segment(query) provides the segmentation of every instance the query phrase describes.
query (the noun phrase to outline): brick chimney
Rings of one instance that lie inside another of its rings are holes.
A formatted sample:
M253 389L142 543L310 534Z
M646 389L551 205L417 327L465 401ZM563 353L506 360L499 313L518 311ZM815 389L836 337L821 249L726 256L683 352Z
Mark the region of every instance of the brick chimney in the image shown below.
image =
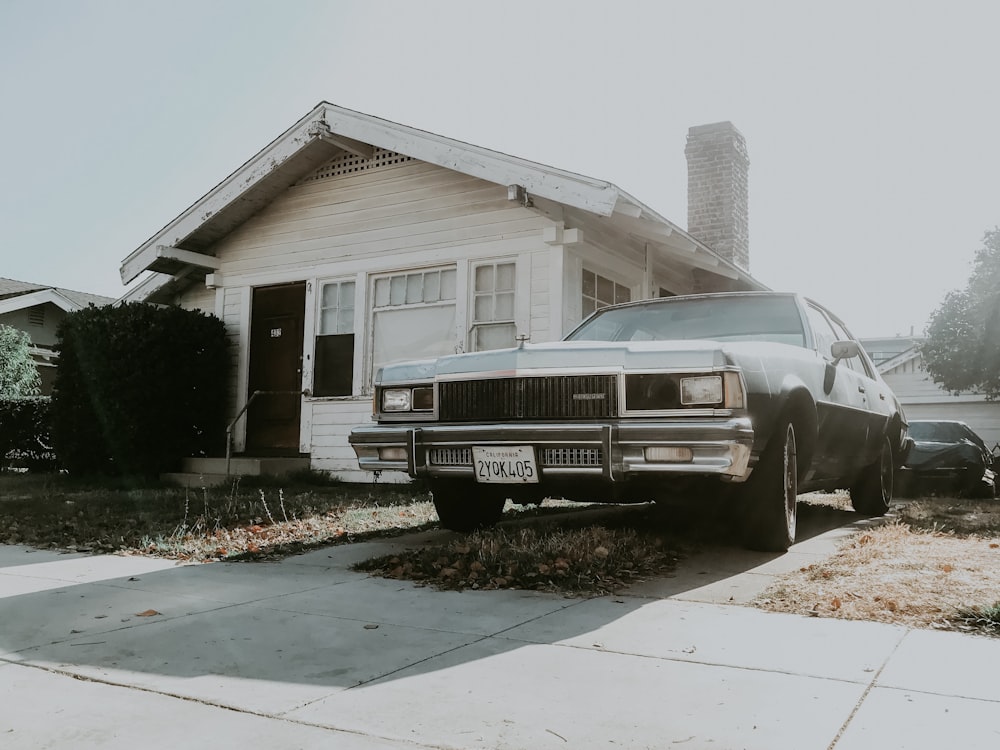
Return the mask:
M729 121L689 128L685 153L688 165L688 233L710 247L719 255L745 271L749 271L748 186L749 161L745 138Z

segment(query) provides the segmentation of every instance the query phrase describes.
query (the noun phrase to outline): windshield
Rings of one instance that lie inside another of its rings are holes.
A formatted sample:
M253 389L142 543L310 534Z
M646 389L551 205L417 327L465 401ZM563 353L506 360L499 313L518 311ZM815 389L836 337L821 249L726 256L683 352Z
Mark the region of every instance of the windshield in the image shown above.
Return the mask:
M642 304L607 309L594 315L568 336L567 340L618 341L639 341L693 339L705 339L719 341L766 341L805 347L805 339L801 317L794 298L789 296L746 296L661 299Z
M959 442L966 439L979 443L970 436L971 431L964 423L953 422L915 421L908 426L908 434L915 440L941 442Z

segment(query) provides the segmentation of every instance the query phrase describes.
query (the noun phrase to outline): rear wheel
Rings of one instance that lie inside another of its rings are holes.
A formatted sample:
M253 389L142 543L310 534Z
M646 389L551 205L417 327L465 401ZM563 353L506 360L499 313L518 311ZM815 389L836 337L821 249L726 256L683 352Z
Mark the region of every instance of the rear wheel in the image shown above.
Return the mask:
M430 484L434 504L442 526L449 530L465 532L495 525L502 516L506 498L496 495L483 493L479 485L473 481L459 480L434 480Z
M879 458L863 470L859 478L850 489L851 503L856 512L871 516L883 516L888 510L892 499L894 474L892 447L886 435L882 442Z
M796 442L794 425L787 418L779 424L770 444L765 451L744 489L743 506L743 537L745 546L751 549L773 552L785 552L795 539L797 518L797 485Z

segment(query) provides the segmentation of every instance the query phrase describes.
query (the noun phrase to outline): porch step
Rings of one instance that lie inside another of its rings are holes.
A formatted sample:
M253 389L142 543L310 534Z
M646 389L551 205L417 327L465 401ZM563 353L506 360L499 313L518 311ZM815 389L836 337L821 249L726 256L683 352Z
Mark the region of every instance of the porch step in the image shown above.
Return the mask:
M306 457L233 457L229 463L229 475L226 474L226 458L189 458L184 460L181 472L166 473L161 475L161 480L187 487L207 487L225 484L240 476L280 476L296 471L307 470L310 466L310 459Z

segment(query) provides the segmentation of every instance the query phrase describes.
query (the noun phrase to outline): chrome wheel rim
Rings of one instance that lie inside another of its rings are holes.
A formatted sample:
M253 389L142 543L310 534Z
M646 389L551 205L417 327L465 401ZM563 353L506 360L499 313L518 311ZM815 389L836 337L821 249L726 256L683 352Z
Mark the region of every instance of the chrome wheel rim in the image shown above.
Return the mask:
M788 533L789 540L794 541L796 531L797 513L797 479L796 456L796 443L793 425L789 424L786 431L783 460L783 483L786 526Z

